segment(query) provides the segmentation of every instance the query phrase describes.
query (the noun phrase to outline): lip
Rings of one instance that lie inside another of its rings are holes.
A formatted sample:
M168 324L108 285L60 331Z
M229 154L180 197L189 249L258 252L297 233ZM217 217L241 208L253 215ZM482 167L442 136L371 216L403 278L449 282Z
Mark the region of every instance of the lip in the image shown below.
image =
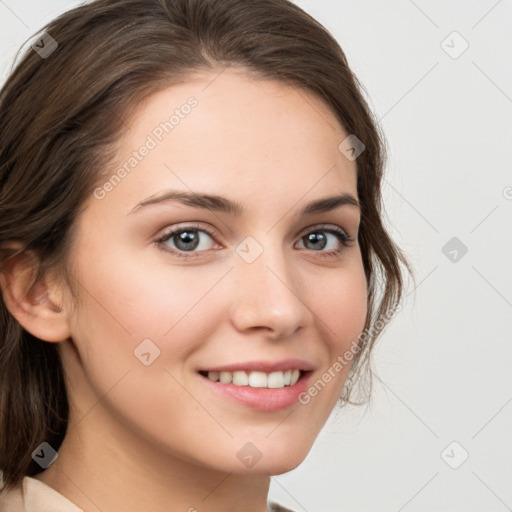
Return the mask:
M203 368L198 369L198 371L205 372L213 371L218 372L224 371L228 372L241 371L261 371L267 373L278 371L284 371L298 369L307 372L311 371L315 369L314 365L304 360L295 358L285 359L286 360L274 361L256 360L223 365L219 366Z
M237 386L233 384L223 384L217 381L212 381L202 374L198 374L201 380L209 390L216 394L242 405L250 409L266 412L273 412L286 409L298 403L298 398L301 393L305 392L309 385L313 371L306 372L301 372L300 378L294 385L281 388L253 388L249 386ZM219 367L220 368L235 368L234 365ZM225 371L238 371L236 370L222 370ZM247 365L242 367L247 369ZM220 371L218 370L208 370L211 371ZM258 371L259 368L252 371Z

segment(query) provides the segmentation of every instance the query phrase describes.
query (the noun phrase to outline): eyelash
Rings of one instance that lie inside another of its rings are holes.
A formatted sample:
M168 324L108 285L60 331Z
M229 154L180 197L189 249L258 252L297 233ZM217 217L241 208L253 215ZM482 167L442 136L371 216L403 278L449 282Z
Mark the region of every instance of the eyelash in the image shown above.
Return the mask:
M154 242L164 253L170 253L179 258L193 259L199 257L201 253L207 251L190 252L182 251L178 251L174 249L170 249L168 245L163 246L163 244L173 238L173 236L186 231L195 233L202 232L206 233L214 240L217 235L213 232L196 226L188 225L170 229ZM323 258L333 258L337 257L343 252L345 247L351 247L354 240L344 231L340 228L331 226L327 227L321 225L299 237L301 240L310 234L320 232L334 234L344 248L328 252L318 251L311 251L321 253Z

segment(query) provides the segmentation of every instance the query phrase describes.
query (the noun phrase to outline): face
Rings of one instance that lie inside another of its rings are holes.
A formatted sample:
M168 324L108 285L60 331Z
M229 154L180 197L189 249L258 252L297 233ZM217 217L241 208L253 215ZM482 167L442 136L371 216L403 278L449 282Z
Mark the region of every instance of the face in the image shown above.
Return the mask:
M367 306L366 281L357 237L360 218L357 193L356 164L341 153L337 146L348 136L327 106L313 94L276 82L257 80L240 71L197 74L187 82L152 95L138 108L120 145L116 163L87 202L79 220L69 262L79 300L68 312L72 339L63 343L64 364L70 385L73 421L80 422L96 403L95 415L89 414L90 431L126 443L141 443L166 457L231 472L279 474L295 467L303 460L339 398L350 364L335 365L363 329ZM329 208L311 207L311 203L331 197L341 198ZM103 423L94 431L92 417Z

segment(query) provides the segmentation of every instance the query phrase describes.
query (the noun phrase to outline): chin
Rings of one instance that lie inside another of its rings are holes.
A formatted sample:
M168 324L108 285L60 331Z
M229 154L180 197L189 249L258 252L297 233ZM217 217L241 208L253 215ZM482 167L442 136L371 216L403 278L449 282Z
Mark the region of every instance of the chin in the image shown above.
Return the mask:
M311 448L311 444L305 442L300 446L297 442L290 446L284 442L276 446L269 442L261 451L262 453L261 459L252 467L243 472L254 474L279 475L291 471L299 466L304 460L308 454Z
M266 473L267 474L273 476L280 475L291 471L295 469L305 460L305 456L293 461L281 461L281 463L277 463L271 466Z

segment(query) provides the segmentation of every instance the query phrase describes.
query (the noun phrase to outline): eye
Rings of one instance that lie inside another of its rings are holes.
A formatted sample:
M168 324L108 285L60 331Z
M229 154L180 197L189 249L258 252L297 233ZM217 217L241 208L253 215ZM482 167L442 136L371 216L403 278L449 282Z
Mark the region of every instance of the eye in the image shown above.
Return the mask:
M207 239L213 240L214 234L202 229L200 229L196 226L187 226L183 227L174 228L168 231L160 238L155 242L158 244L167 246L163 249L180 257L195 257L195 255L181 254L184 252L191 252L197 249L201 252L210 249ZM200 236L200 234L205 235L207 236Z
M189 225L172 228L159 238L155 242L162 250L178 257L190 259L201 256L201 252L205 252L212 248L216 234L205 229L200 229L197 225L193 226ZM346 247L351 247L353 240L345 231L338 227L330 225L329 227L319 226L314 230L310 230L300 238L299 243L310 246L304 248L309 249L313 252L319 252L322 257L336 257L340 255Z
M354 240L343 230L335 226L327 227L319 226L313 231L309 231L306 235L301 238L299 242L303 242L303 245L308 245L313 248L313 252L319 252L323 253L322 256L329 257L335 257L341 253L346 247L350 247ZM324 250L327 246L328 250ZM339 247L341 243L341 248Z

